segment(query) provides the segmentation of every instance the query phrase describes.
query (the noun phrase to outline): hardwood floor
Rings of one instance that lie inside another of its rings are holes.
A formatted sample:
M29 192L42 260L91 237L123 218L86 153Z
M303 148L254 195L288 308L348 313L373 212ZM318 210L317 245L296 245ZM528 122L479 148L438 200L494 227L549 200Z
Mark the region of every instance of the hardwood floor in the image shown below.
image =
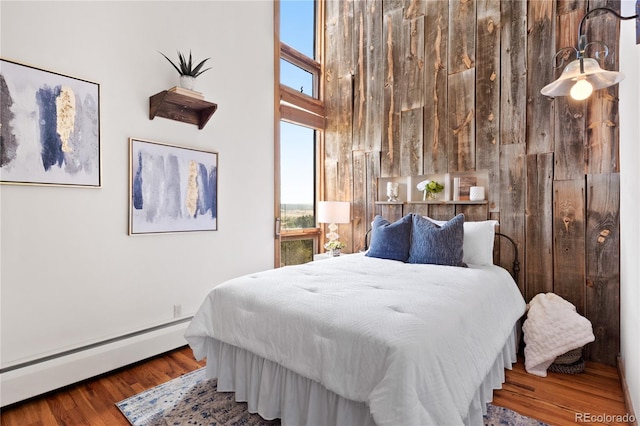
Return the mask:
M1 426L33 426L66 425L101 426L130 425L114 403L201 367L206 363L195 361L190 348L185 347L136 364L60 390L1 409L0 418Z
M0 414L1 426L70 425L129 425L114 403L147 389L204 366L204 363L195 361L189 348L185 347L140 363L52 393L4 408ZM511 371L507 371L504 389L494 392L494 404L510 408L524 415L538 419L552 425L569 425L580 423L595 425L607 424L618 425L627 423L613 421L609 418L602 422L587 421L604 414L611 416L625 414L621 385L615 368L588 362L585 373L574 375L552 373L546 378L535 377L525 372L522 362L518 362ZM583 423L575 414L582 413Z
M575 424L604 425L629 425L623 420L626 412L621 382L616 368L596 363L587 362L584 373L574 375L549 372L545 379L526 373L522 359L506 374L506 379L502 389L494 392L494 404L504 406L527 416L535 418L551 425L571 425Z

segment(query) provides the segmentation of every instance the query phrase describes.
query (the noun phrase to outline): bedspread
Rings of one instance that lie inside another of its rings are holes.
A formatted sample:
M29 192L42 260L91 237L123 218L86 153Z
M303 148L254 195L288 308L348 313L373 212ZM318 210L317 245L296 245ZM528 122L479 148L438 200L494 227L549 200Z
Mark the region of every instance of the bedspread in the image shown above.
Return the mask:
M472 398L507 339L514 325L524 312L525 302L508 272L498 266L473 266L466 268L432 265L416 265L355 254L252 274L225 282L213 288L194 317L185 335L198 360L206 357L206 342L208 337L245 349L320 383L328 389L345 398L366 403L377 425L441 425L462 424Z

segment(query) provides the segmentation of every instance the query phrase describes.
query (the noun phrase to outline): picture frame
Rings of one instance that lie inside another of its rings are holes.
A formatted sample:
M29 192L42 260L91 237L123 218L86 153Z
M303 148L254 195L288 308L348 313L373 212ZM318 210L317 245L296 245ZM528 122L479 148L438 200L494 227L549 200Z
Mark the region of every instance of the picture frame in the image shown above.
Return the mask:
M130 158L129 173L129 235L174 233L178 232L217 231L217 203L218 153L131 137L129 141Z
M100 85L94 82L46 70L0 58L0 129L2 140L0 147L0 184L90 187L97 188L102 187L101 170L100 115Z

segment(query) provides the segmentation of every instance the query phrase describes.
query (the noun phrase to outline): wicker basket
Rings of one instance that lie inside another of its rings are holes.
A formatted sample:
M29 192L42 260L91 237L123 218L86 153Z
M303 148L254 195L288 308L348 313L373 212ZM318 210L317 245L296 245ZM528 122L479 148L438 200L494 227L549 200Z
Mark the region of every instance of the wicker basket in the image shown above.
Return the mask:
M582 347L574 349L563 354L557 357L554 361L555 364L572 364L578 361L582 356Z
M582 347L580 347L567 352L557 357L548 369L549 371L570 374L575 374L584 372L585 366L584 360L582 357Z
M554 363L549 366L548 371L555 372L569 374L574 374L583 373L585 368L585 361L581 358L574 363L570 364L556 364Z

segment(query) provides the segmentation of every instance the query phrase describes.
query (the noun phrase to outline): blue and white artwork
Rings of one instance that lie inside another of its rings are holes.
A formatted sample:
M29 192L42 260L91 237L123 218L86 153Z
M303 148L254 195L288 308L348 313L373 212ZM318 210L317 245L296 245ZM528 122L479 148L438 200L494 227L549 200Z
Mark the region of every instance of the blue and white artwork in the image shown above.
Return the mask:
M217 230L217 175L218 153L205 151L148 141L130 138L130 234L139 234Z
M100 129L99 84L0 59L0 180L4 183L20 184L65 185L101 187L100 154Z

